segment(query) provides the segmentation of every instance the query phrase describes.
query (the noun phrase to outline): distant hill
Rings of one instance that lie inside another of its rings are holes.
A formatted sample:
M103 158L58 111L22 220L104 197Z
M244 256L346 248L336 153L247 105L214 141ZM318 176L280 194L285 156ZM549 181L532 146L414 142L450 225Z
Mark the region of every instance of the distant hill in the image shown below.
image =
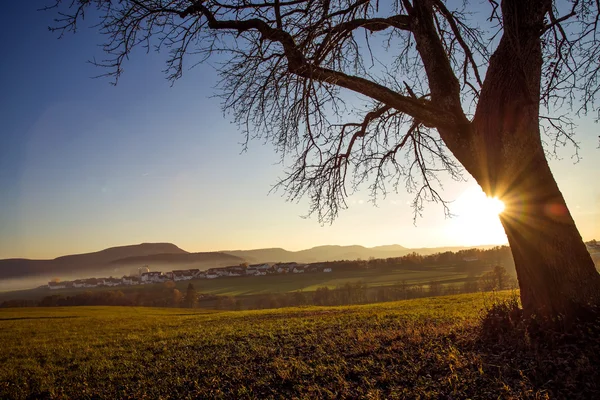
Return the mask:
M473 248L484 250L489 249L503 245L478 245L476 246L453 246L445 247L423 248L410 248L408 252L414 252L423 255L429 255L437 253L452 252L457 252L462 250L475 249ZM507 244L504 245L507 246Z
M232 265L237 265L246 261L236 256L220 252L200 252L194 253L173 254L169 253L138 256L127 257L109 262L115 265L131 265L135 266L146 265L152 266L156 265L173 264L198 265L198 267L227 266Z
M357 245L347 246L326 245L298 251L289 251L279 248L273 248L246 250L235 250L231 251L225 250L220 252L239 257L251 263L264 262L291 262L293 261L306 263L342 260L350 260L376 258L381 258L400 257L413 252L425 255L441 252L465 250L471 248L479 248L483 249L495 247L495 245L489 245L465 247L458 246L452 247L424 248L411 249L398 245L388 245L369 248Z
M153 270L166 271L177 269L195 268L202 269L218 266L237 265L244 262L252 263L267 262L299 262L303 263L359 259L399 257L414 251L424 255L440 252L464 250L471 247L450 247L411 249L398 245L388 245L369 248L357 245L349 246L325 245L299 251L290 251L279 248L190 253L170 243L143 243L141 244L108 248L97 252L64 256L49 260L11 259L0 260L0 280L38 277L43 281L48 277L89 277L99 274L119 276L132 273L140 266L147 265ZM489 248L494 246L473 246L480 248Z
M251 263L258 262L291 262L293 261L306 263L341 260L354 260L360 258L378 257L378 254L394 254L386 256L389 257L406 254L410 251L401 246L397 246L396 250L376 250L376 248L366 248L362 246L348 246L326 245L299 251L290 251L279 248L275 248L246 250L222 251L224 253L230 254L244 259Z
M0 260L0 279L24 277L44 275L57 275L73 273L80 273L86 271L94 271L108 266L112 262L116 260L131 257L139 257L157 254L164 254L181 255L190 254L171 243L141 243L143 244L114 247L96 252L63 256L50 260L10 259Z

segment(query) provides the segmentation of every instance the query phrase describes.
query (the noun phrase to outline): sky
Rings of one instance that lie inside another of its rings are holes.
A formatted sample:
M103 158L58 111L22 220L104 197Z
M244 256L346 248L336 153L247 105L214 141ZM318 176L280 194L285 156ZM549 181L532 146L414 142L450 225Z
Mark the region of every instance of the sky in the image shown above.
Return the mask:
M358 192L349 199L349 206L332 225L323 226L314 218L303 218L309 208L305 199L297 203L286 202L281 193L269 194L272 185L284 174L272 146L252 141L247 152L242 153L242 136L228 116L222 114L215 90L216 74L210 63L189 70L172 87L163 74L165 55L137 53L125 65L125 72L117 86L110 85L108 79L91 79L102 72L86 61L101 57L101 38L90 28L60 39L48 30L53 14L35 11L44 2L9 2L0 16L0 31L4 39L0 74L0 258L52 258L60 255L100 250L107 247L146 242L171 242L188 251L205 251L277 247L295 250L327 244L372 246L397 243L410 248L506 243L506 239L496 216L484 210L485 198L472 178L463 183L445 182L444 197L451 201L455 218L446 219L440 206L428 205L422 218L413 224L410 193L391 194L373 207L366 192ZM581 161L574 165L571 148L561 152L562 160L551 160L551 167L584 240L600 237L600 151L598 147L598 126L590 119L579 120L577 140L581 143Z

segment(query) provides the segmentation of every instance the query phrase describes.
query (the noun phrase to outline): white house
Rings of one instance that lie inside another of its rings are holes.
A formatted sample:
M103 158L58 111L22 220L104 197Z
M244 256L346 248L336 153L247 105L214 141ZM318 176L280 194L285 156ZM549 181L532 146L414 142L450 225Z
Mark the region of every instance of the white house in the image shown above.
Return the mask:
M86 285L86 281L82 279L79 279L72 282L74 288L83 288L87 287Z
M246 275L246 269L240 266L228 266L230 267L226 267L227 276L234 277L239 276Z
M180 270L174 270L176 271L172 271L172 279L175 281L181 281L191 279L190 277L189 279L186 273L188 271Z
M48 288L53 290L56 289L63 289L67 287L66 284L66 282L48 282Z
M297 274L306 272L305 271L305 266L303 265L296 265L292 270L292 272Z
M279 273L287 273L292 271L298 264L294 262L289 262L291 263L281 263L274 265L275 270Z
M220 277L225 276L229 276L229 271L226 269L228 268L211 268L207 270L207 278L209 274L212 275L216 275Z
M161 282L162 280L162 272L154 271L156 272L145 272L141 274L141 282L144 283L152 283Z
M251 269L259 271L267 271L272 268L271 267L269 264L264 263L260 264L253 264L248 266L248 269Z
M189 280L193 279L196 275L196 272L194 272L198 270L187 270L183 272L185 273L184 274L185 280Z
M83 279L72 282L72 286L74 287L81 288L89 288L96 287L103 284L103 279L90 278L88 279ZM77 282L77 285L74 283Z
M137 285L140 283L140 279L136 276L126 276L122 278L122 284L125 285Z
M104 280L104 284L107 286L118 286L122 285L122 279L116 278L111 278L113 277Z
M197 269L191 269L189 270L176 270L172 272L172 279L175 281L181 281L190 280L194 278L198 275L200 271Z
M332 268L331 267L327 267L323 269L323 271L324 273L328 273L332 272Z

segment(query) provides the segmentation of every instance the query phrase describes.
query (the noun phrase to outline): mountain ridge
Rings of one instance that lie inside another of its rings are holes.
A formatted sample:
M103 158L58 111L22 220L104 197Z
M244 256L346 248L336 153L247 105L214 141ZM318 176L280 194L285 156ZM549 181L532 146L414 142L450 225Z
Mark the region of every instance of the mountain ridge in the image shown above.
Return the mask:
M280 248L272 248L241 250L221 250L220 252L237 256L244 259L249 262L290 262L292 261L310 263L308 262L321 262L341 260L347 260L377 258L401 257L412 252L416 252L425 255L449 251L457 251L472 248L491 248L499 245L457 246L453 246L426 248L407 248L400 245L387 245L368 247L357 245L341 246L343 245L324 245L296 251L290 251Z
M80 273L87 271L93 271L97 270L108 269L111 261L133 256L145 256L162 253L179 254L190 254L171 243L141 243L141 244L118 246L108 248L94 252L65 255L50 259L36 259L18 258L4 259L0 260L0 279L27 277L39 275L65 274Z
M424 255L448 251L456 251L471 248L491 248L495 245L441 247L412 249L397 245L386 245L371 247L356 245L345 246L339 245L324 245L296 251L291 251L276 247L260 249L238 250L227 250L207 252L188 252L171 243L162 242L160 243L144 243L112 247L94 252L65 255L50 259L13 258L0 260L0 279L7 279L37 276L59 276L106 271L118 274L129 274L134 267L148 265L152 268L166 268L181 269L186 267L204 269L214 266L236 265L245 262L251 263L272 262L300 262L304 263L362 259L399 257L415 251Z

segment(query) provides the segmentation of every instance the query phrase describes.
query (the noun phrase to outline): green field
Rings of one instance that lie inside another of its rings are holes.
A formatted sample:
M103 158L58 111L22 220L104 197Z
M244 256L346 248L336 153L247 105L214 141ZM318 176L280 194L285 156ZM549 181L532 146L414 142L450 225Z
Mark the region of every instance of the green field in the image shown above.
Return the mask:
M268 398L362 398L377 399L400 398L546 398L578 398L573 393L574 387L585 399L599 393L598 352L585 352L570 348L565 358L563 347L549 348L528 344L526 340L507 348L502 337L487 344L478 338L482 309L496 298L506 298L512 294L504 292L498 295L475 294L346 307L308 307L261 311L221 312L175 309L111 307L87 307L0 309L0 399L47 398L130 399L237 398L257 399Z
M362 270L334 271L330 273L289 274L253 277L224 278L209 280L200 280L192 281L201 292L213 294L234 296L267 293L278 293L296 291L313 291L320 287L334 288L349 282L355 282L360 281L365 283L369 286L376 286L389 285L404 281L410 284L426 284L432 280L443 282L463 282L467 276L464 272L457 272L451 267L429 267L428 270L414 270L398 269L386 271L376 270ZM178 286L187 287L187 282L180 282Z
M253 295L268 293L282 293L296 291L313 291L320 287L334 288L349 282L361 281L371 287L390 285L404 281L408 284L420 284L427 285L431 280L446 284L450 283L459 284L465 281L469 276L462 267L452 266L429 266L420 268L368 269L340 270L329 273L279 274L275 275L193 280L191 281L199 292L218 295L235 296ZM91 290L108 290L102 287L89 289L72 289L50 290L46 288L17 291L0 293L0 302L11 299L31 299L38 300L51 294L70 295ZM138 286L122 286L109 288L118 291L129 292L143 289L145 285ZM488 267L477 267L470 277L474 277L488 269ZM184 291L190 281L182 281L177 283L178 290Z

